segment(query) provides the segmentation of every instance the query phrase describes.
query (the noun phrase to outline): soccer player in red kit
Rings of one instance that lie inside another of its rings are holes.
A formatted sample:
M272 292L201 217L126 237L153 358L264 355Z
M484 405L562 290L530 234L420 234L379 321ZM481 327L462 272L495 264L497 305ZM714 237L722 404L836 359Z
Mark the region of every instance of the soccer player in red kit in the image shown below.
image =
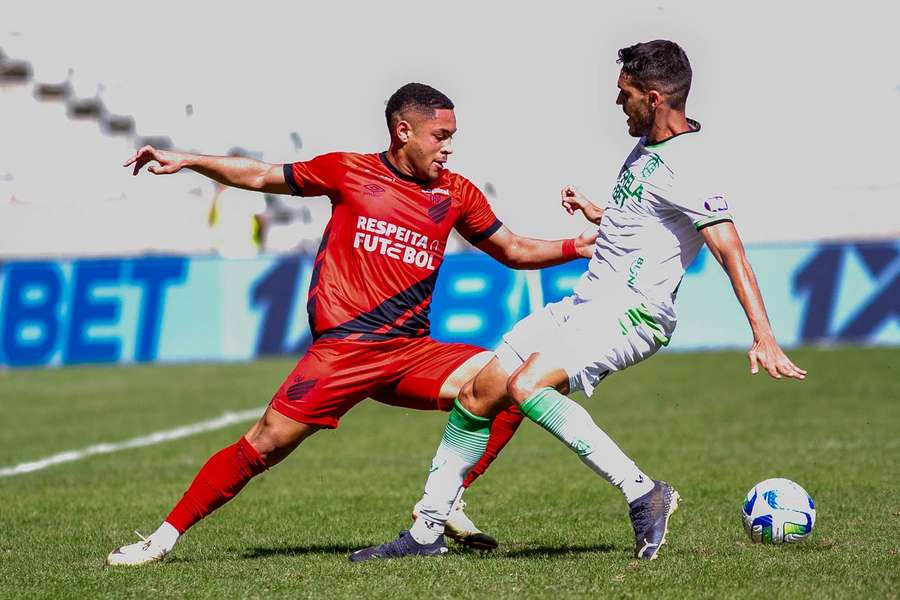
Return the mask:
M313 343L278 389L262 417L236 443L213 454L160 527L143 541L115 549L106 559L109 565L136 565L163 559L187 529L236 495L251 478L281 461L309 436L323 428L336 428L342 415L359 402L370 397L388 404L418 409L450 410L460 389L493 355L483 349L465 344L439 342L429 337L429 306L450 230L455 227L468 241L507 266L522 269L540 268L591 255L594 235L555 241L528 239L514 234L497 219L483 194L472 183L445 167L457 127L451 100L427 85L412 83L401 87L388 101L385 113L390 133L390 149L379 154L331 153L298 164L274 165L243 157L223 157L169 152L145 146L126 162L137 174L147 163L152 174L172 174L186 167L229 186L272 193L330 197L334 209L316 257L309 292L308 311ZM485 458L473 469L467 483L480 475L513 434L523 417L514 409L495 421ZM493 549L497 541L477 530L460 509L459 541L474 547Z

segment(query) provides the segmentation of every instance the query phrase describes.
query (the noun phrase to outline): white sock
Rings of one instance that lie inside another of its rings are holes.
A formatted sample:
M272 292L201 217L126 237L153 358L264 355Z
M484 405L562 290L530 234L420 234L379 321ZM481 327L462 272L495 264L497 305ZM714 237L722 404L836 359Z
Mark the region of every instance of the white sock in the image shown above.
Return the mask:
M521 411L530 419L550 432L577 454L583 463L607 480L621 491L629 503L650 491L654 485L652 479L643 473L635 464L595 422L583 407L552 388L542 388L520 406Z
M452 515L453 511L457 508L462 500L462 496L467 488L461 487L456 498L456 499L451 507L450 514ZM415 504L413 509L413 513L416 518L419 513L422 506L422 502L421 500Z
M426 480L424 493L415 510L418 516L409 533L419 544L433 544L443 533L445 524L455 503L461 494L463 481L470 470L480 459L485 449L490 432L491 419L475 416L462 407L457 400L452 411Z
M154 545L164 548L169 552L174 547L180 537L180 534L174 526L167 522L163 522L156 531L149 536L153 541Z

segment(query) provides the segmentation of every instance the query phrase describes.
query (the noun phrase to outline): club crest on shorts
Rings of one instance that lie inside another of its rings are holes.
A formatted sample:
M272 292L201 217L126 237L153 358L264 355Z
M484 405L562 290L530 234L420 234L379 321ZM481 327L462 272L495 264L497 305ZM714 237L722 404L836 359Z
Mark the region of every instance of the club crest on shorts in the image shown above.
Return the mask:
M288 400L293 401L299 401L310 391L314 388L318 380L316 379L305 379L301 376L294 379L295 383L288 387L285 393Z

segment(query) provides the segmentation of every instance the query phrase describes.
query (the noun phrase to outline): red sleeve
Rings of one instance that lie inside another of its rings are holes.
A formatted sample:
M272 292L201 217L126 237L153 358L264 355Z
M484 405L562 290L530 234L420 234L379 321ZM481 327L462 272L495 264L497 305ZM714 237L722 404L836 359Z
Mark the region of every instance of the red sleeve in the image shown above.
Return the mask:
M345 170L344 153L329 153L314 158L308 161L285 164L283 165L284 179L292 191L292 195L308 197L325 195L330 196L335 192Z
M484 195L477 187L467 180L461 178L460 190L461 194L461 205L460 214L455 223L455 227L463 237L474 246L488 238L502 226L502 222L497 218Z

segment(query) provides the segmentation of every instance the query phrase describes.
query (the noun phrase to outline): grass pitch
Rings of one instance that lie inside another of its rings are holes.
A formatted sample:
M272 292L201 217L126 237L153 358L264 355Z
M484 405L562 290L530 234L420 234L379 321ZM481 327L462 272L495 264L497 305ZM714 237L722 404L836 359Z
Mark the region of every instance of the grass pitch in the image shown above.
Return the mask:
M406 526L446 419L445 414L412 412L364 401L345 418L339 431L316 434L280 466L254 480L240 496L189 532L166 562L145 568L105 568L102 561L113 547L134 541L133 528L148 534L159 524L209 454L233 442L248 428L246 423L154 446L97 456L32 473L0 478L0 597L92 598L103 597L303 598L308 597L408 598L729 597L896 598L900 587L900 349L803 349L790 355L811 374L806 382L774 382L761 375L750 378L742 353L664 354L606 380L586 405L595 418L650 475L672 481L684 498L670 523L669 542L654 563L635 562L624 500L548 434L527 421L487 474L466 493L472 518L501 541L501 549L489 555L455 549L443 559L411 559L355 565L346 560L350 550L387 540ZM130 367L0 372L3 426L0 430L0 468L101 442L115 442L264 405L293 362L265 361L252 364ZM757 481L774 476L793 478L811 493L820 512L812 538L791 546L763 547L748 543L738 515L743 495Z

